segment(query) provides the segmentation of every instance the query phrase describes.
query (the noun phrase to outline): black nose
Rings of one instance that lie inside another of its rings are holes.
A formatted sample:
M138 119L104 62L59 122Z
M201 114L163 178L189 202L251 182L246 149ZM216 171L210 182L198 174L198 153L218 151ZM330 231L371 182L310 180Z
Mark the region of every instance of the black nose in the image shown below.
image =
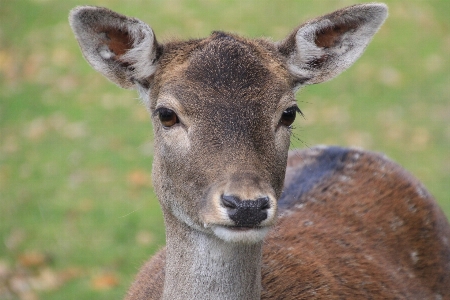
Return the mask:
M229 195L222 195L221 200L221 205L227 209L228 216L235 222L235 226L242 227L254 227L258 225L267 218L267 211L270 207L270 202L268 197L264 197L258 198L254 200L242 200L235 196Z

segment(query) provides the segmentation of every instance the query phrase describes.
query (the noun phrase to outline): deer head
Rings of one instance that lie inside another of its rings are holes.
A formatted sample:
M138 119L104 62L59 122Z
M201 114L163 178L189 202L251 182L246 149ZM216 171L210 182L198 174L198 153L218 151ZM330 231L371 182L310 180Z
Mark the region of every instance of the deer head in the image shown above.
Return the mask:
M215 32L205 39L159 43L150 27L140 20L123 16L105 8L83 6L73 10L70 15L70 22L86 59L96 70L121 87L138 89L152 116L155 139L155 153L153 167L154 186L167 221L178 222L191 229L229 242L252 243L261 241L276 219L277 201L282 191L292 122L300 111L295 99L295 92L303 86L323 82L334 77L352 65L362 53L387 16L386 6L382 4L364 4L346 8L310 21L295 29L286 39L275 43L262 39L250 40L229 33Z

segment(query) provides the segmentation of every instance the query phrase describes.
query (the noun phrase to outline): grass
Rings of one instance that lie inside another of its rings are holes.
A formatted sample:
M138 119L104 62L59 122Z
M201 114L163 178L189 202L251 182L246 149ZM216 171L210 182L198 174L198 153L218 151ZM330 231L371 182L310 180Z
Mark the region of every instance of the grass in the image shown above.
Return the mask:
M142 262L164 244L163 221L158 203L151 187L152 131L146 109L139 104L136 93L117 88L91 69L83 59L67 22L68 9L86 2L72 0L19 0L3 2L0 11L0 299L116 299L122 297ZM390 17L360 60L348 71L329 83L308 87L298 94L299 105L307 117L296 121L292 148L324 144L358 146L385 153L420 179L437 199L446 214L450 217L450 196L448 189L450 178L450 24L448 20L450 1L386 1L390 8ZM280 40L304 20L354 3L350 1L199 1L117 1L91 0L88 4L106 6L122 13L140 18L151 25L159 39L201 37L218 28L252 37L267 36Z

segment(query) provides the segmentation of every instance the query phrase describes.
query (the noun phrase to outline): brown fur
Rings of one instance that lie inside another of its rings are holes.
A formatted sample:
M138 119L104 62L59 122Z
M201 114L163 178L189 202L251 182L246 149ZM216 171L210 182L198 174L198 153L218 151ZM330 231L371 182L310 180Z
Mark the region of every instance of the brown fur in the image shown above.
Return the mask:
M379 154L356 150L345 151L345 157L336 169L331 169L330 175L319 181L299 198L292 201L289 207L282 209L279 223L266 240L263 249L262 283L263 287L262 299L450 299L450 229L446 218L433 199L420 182L396 164ZM128 299L159 299L162 292L161 277L164 272L164 248L142 268L130 290ZM294 177L302 172L308 173L317 162L317 158L330 150L318 148L290 153L287 170L286 187L295 183ZM283 195L281 202L292 195Z

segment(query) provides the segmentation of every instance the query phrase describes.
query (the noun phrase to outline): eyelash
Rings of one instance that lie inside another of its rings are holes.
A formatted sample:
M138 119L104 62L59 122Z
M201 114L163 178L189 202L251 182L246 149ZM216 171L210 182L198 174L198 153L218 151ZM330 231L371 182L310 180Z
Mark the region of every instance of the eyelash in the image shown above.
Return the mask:
M169 128L179 123L180 123L180 121L176 113L172 110L168 108L164 107L160 107L153 113L153 117L158 116L159 119L163 127L168 128Z
M297 113L301 114L303 117L303 114L299 108L295 105L288 108L284 111L283 112L280 119L279 124L291 129L292 127L292 125L295 120Z

